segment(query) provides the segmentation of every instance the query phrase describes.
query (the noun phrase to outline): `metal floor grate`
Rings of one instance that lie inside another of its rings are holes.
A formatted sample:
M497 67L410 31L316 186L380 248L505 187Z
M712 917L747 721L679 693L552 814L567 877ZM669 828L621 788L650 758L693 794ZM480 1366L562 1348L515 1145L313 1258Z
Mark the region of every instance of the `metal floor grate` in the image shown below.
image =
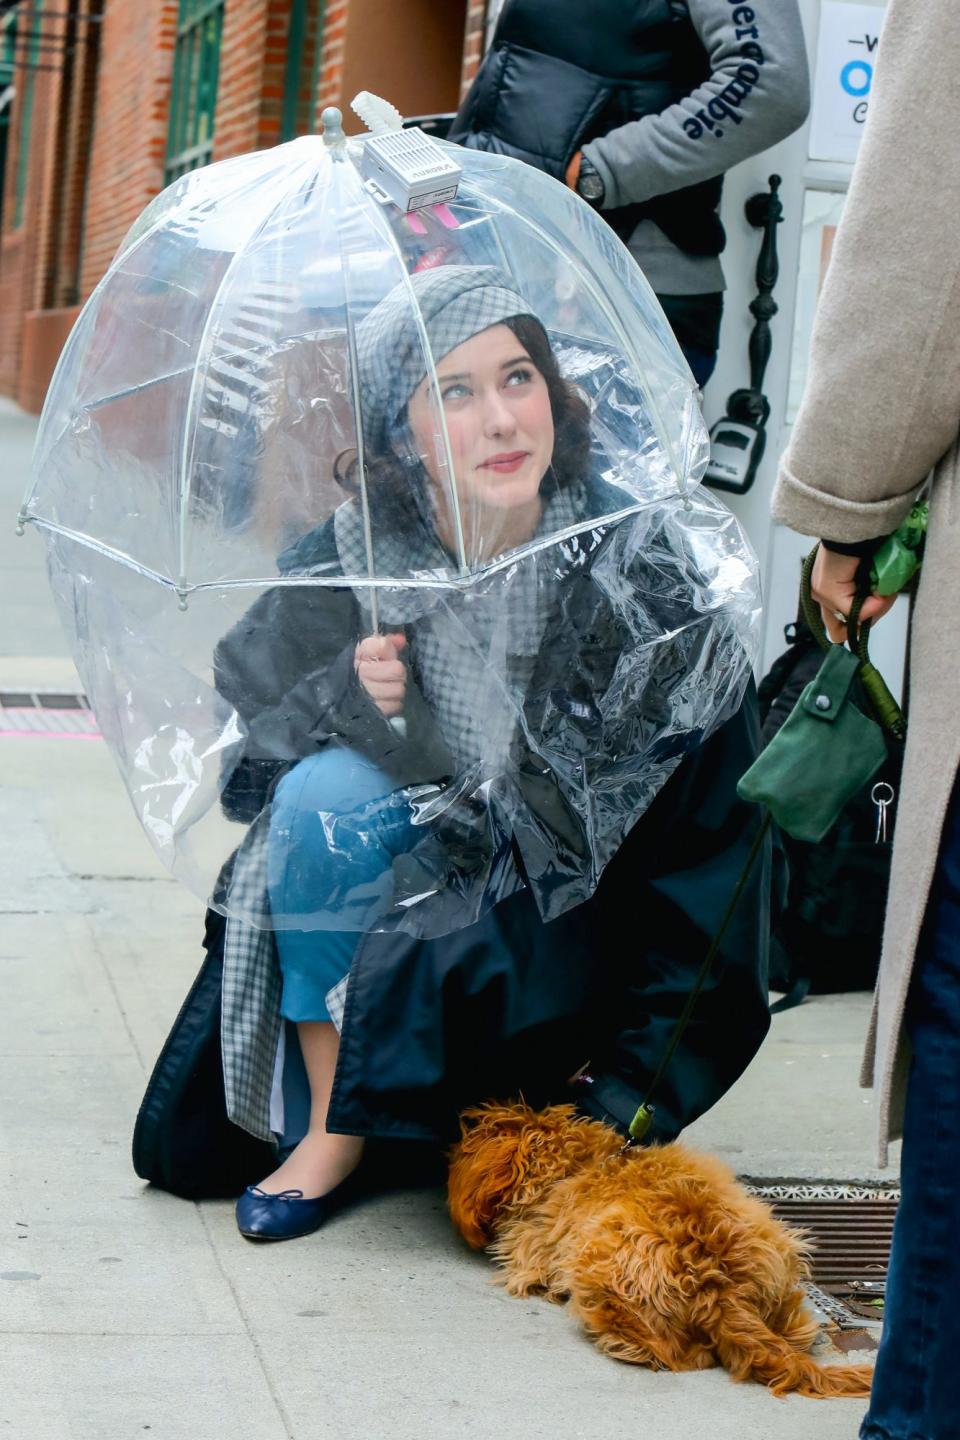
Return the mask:
M812 1299L845 1329L863 1325L864 1321L880 1322L883 1316L883 1301L899 1192L895 1185L868 1186L826 1182L815 1184L770 1181L750 1183L751 1192L768 1201L777 1217L789 1225L808 1232L812 1245L812 1283L808 1287Z
M84 695L69 692L23 691L0 691L0 736L24 738L31 737L100 738L99 727Z

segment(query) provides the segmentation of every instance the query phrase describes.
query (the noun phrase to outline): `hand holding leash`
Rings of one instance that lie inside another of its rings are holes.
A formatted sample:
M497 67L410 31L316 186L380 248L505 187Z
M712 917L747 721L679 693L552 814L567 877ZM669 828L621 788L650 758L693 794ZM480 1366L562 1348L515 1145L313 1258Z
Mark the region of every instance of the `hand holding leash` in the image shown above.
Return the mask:
M819 604L824 625L831 640L835 643L845 643L847 639L847 622L857 594L857 575L862 562L858 557L835 553L820 545L811 575L811 592L814 600ZM878 620L888 612L894 603L896 595L884 597L872 595L864 600L860 613L861 622Z

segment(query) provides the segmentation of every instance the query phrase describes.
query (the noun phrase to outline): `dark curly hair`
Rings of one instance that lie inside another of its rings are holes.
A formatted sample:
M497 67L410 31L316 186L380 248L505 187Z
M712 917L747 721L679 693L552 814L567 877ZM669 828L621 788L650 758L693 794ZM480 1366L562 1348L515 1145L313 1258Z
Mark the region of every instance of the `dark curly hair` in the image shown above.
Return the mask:
M540 321L530 315L518 315L502 322L514 333L545 380L550 401L555 434L553 455L548 473L559 490L581 481L586 474L591 445L589 405L579 390L562 376L547 334ZM412 467L392 451L386 454L366 455L367 489L377 492L379 502L387 501L393 517L402 522L405 515L421 516L427 476L421 462ZM334 465L334 478L351 496L359 493L358 461L356 450L346 450L339 455ZM398 429L405 422L405 415L397 418Z

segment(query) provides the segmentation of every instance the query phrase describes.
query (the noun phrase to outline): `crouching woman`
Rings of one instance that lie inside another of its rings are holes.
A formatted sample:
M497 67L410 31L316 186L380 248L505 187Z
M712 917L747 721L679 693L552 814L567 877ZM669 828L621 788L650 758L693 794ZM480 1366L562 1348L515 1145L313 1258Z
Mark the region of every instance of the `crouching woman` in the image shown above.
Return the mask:
M228 1114L235 1123L277 1147L277 1164L237 1202L238 1227L249 1238L287 1238L312 1232L362 1188L369 1139L446 1140L462 1105L522 1091L531 1100L577 1097L583 1109L624 1131L645 1092L756 834L758 815L736 799L735 782L756 754L757 726L741 634L670 507L648 508L598 474L587 403L562 377L545 329L507 277L488 267L447 266L412 277L361 322L357 350L363 455L340 457L337 473L347 496L334 514L280 557L285 583L268 591L217 647L217 686L240 718L245 745L222 796L230 817L254 824L236 857L215 944L224 946L223 1059ZM748 1064L767 1030L766 963L769 857L755 868L710 980L658 1094L654 1138L670 1139L717 1100ZM273 929L245 924L242 900L263 881Z

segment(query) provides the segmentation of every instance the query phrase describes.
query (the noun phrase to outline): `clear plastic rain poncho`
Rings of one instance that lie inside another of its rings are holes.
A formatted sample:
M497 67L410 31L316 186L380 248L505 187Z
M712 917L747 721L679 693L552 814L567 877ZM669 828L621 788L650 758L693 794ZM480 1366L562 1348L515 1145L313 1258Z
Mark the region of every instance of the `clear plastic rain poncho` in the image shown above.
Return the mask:
M38 438L33 485L21 514L43 530L56 597L84 685L146 834L165 865L195 893L259 926L442 934L472 922L500 898L528 885L545 920L591 896L610 858L685 755L740 705L754 658L759 604L755 561L733 515L699 484L709 452L693 379L634 260L598 216L563 185L513 160L449 146L463 172L456 200L407 214L369 189L360 171L363 143L329 132L213 165L178 179L139 218L78 320L49 391ZM299 803L310 811L312 829L291 822ZM264 893L249 874L273 875Z

